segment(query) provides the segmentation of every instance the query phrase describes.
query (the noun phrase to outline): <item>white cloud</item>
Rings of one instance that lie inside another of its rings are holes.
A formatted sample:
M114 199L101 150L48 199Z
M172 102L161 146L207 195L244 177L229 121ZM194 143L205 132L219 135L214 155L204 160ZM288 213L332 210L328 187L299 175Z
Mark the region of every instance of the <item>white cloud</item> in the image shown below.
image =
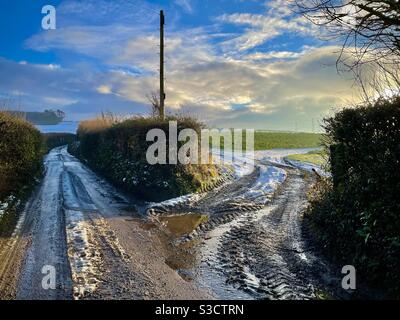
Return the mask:
M265 14L238 13L217 17L218 25L184 30L168 28L166 40L166 86L168 110L191 113L217 126L223 125L261 128L294 129L289 125L295 121L306 123L313 117L319 117L327 112L331 106L340 105L353 98L351 83L337 74L335 67L337 47L312 48L302 46L295 52L278 47L273 50L248 51L282 34L314 35L314 30L307 21L293 16L283 1L269 1ZM91 19L89 12L95 5L94 1L82 2L72 1L70 7L63 8L65 12L83 13L85 22L62 26L54 33L43 32L34 36L26 42L28 47L39 51L60 50L97 59L101 64L100 72L80 66L74 66L74 71L61 68L42 68L28 64L18 66L23 78L12 76L12 72L17 66L4 63L10 67L8 82L3 75L0 79L0 92L9 88L20 89L37 98L36 106L46 103L41 97L49 97L48 92L58 92L57 98L66 101L77 101L66 108L71 113L84 116L108 109L118 112L144 112L148 103L146 95L158 88L158 70L159 64L157 32L147 27L146 23L133 25L128 18L133 9L122 15L129 23L117 23L114 18L107 19L107 5L112 12L119 12L121 2L99 2L98 19L108 23L95 25L88 23ZM217 28L227 23L245 28L237 34L225 33ZM19 85L26 79L31 85ZM45 83L40 88L39 79Z
M107 95L99 93L92 88L97 88L107 82L109 74L96 72L92 70L55 68L57 69L46 68L40 65L30 63L22 64L2 58L0 56L0 69L2 70L0 78L0 96L9 97L13 103L8 107L19 107L27 111L34 111L43 110L49 108L62 108L67 114L67 119L81 119L84 117L93 117L102 111L109 110L118 113L143 113L149 108L132 101L128 101L115 95Z
M190 0L175 0L175 2L178 6L182 7L185 11L189 13L193 13L193 8L191 3Z
M270 125L283 126L292 121L293 113L306 119L320 116L333 105L338 105L350 98L352 90L351 84L336 74L335 64L337 47L316 48L302 48L301 52L281 51L259 52L249 54L244 53L239 59L235 54L218 54L219 44L210 44L207 29L198 28L174 33L170 32L166 40L166 76L167 108L171 110L194 113L198 116L216 125L229 121L231 126L240 125L262 127L261 118L267 126L269 119L274 119ZM116 26L108 31L102 27L77 27L60 30L60 34L55 38L46 34L37 35L28 42L31 46L40 48L69 49L81 54L97 57L110 69L99 76L91 77L91 88L96 88L97 93L105 97L122 99L144 105L148 103L146 95L158 88L158 72L157 37L142 30L132 31L132 27ZM265 28L265 19L261 16L238 15L226 17L232 21L252 24L253 26ZM235 41L242 46L246 46L246 42L242 43L239 36ZM232 108L233 104L244 106L239 110ZM251 40L257 41L257 31L254 31L254 36ZM261 33L261 40L265 36Z
M297 58L302 54L301 52L281 51L272 51L268 52L258 52L244 56L246 60L261 60L280 59L290 59Z
M61 67L61 66L57 64L36 64L34 65L35 67L44 68L50 70L54 70L62 68ZM24 60L19 62L20 65L28 65L28 62Z
M46 104L55 106L60 107L62 107L74 104L78 102L78 100L61 97L43 97L43 99L46 103Z
M268 10L269 13L275 13L281 16L289 16L293 14L293 10L291 9L291 5L292 7L294 1L292 0L270 0L265 2L265 6Z
M267 61L216 59L196 64L184 63L191 58L181 59L182 65L169 74L166 88L167 92L167 106L169 110L180 110L180 112L191 112L203 119L219 125L228 124L234 126L241 125L262 127L262 123L257 123L263 119L266 125L282 126L295 116L299 117L299 122L308 121L312 118L317 118L324 114L332 107L342 105L355 98L353 93L352 82L345 79L336 73L335 63L337 56L338 47L327 47L310 50L288 60L267 62ZM157 78L151 76L135 77L116 75L111 80L116 92L126 99L146 103L145 94L157 88ZM231 107L235 105L241 105L240 111ZM256 113L258 118L252 118ZM269 119L275 119L272 123Z
M53 70L60 69L61 67L60 65L54 64L49 64L45 65L41 65L44 67L50 69L48 70Z
M288 1L278 0L280 1L270 1L265 4L269 8L265 14L236 13L232 14L225 14L218 17L217 21L225 24L227 23L246 27L243 33L238 36L226 41L225 44L226 50L232 50L245 51L258 46L273 38L286 33L295 34L302 36L315 35L315 26L305 18L294 15L289 6Z

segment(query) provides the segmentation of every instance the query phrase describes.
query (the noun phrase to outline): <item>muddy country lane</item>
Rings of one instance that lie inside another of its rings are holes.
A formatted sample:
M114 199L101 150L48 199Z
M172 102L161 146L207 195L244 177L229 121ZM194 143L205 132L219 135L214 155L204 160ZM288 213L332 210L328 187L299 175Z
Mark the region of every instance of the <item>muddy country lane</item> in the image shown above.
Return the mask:
M273 150L258 158L255 167L247 171L242 163L233 163L233 167L241 169L223 178L216 188L208 192L186 196L156 204L147 204L124 195L95 174L62 147L52 150L45 158L45 177L28 202L12 237L1 241L0 284L0 295L5 298L34 299L198 299L211 298L234 299L315 299L321 291L334 296L340 281L314 252L305 241L301 226L301 214L307 203L306 194L314 179L314 175L284 162L281 152L275 156ZM165 226L162 217L184 217L189 215L206 217L199 226L175 237L164 236ZM55 290L45 290L42 281L49 267L55 269L56 285ZM180 256L171 262L173 255Z
M8 239L2 239L6 243L1 247L0 290L1 296L7 298L32 299L198 299L209 297L192 284L186 282L165 264L164 254L151 231L141 228L142 223L137 212L140 208L140 204L124 197L75 158L64 147L52 150L45 158L45 176L42 183L28 202L13 236ZM42 288L42 282L49 266L54 267L56 278L56 290Z
M323 294L339 298L340 284L340 270L332 271L328 265L314 253L302 230L302 214L307 204L307 193L315 178L314 174L293 166L283 160L283 156L277 156L267 151L256 163L255 169L202 196L196 196L173 203L169 201L153 206L151 213L160 217L171 214L183 214L202 213L208 215L209 219L190 234L177 240L177 246L193 242L200 242L198 249L201 261L194 276L201 285L211 291L214 297L221 299L318 299Z

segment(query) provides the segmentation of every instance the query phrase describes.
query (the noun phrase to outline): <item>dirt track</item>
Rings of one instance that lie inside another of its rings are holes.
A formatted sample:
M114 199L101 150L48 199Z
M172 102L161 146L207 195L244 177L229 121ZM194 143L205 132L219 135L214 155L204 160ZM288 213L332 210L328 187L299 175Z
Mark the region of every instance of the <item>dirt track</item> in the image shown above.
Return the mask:
M2 239L0 267L0 298L36 299L200 299L204 298L245 299L317 299L320 290L334 297L341 282L313 252L304 239L301 226L301 213L306 204L306 193L313 179L303 171L287 165L263 160L258 162L254 171L237 179L228 180L225 184L209 192L189 197L178 203L153 205L150 211L157 221L157 216L196 213L207 215L209 220L187 235L179 238L163 237L162 226L152 223L147 223L143 216L145 204L125 196L109 185L67 152L65 148L56 148L45 159L46 174L42 184L32 196L20 220L20 227L14 236L9 239ZM279 176L284 172L286 177L275 193L258 192L254 188L262 172ZM42 268L47 265L55 266L57 288L53 290L42 289ZM174 262L169 261L172 255L178 255Z
M26 205L26 214L20 218L21 229L14 236L3 241L0 274L0 297L5 298L32 299L121 299L200 299L208 296L192 284L186 282L165 263L165 253L158 242L157 233L142 227L143 223L139 218L136 207L142 204L127 199L67 152L65 148L58 148L51 151L45 160L46 173L42 184ZM56 289L45 290L42 286L43 277L42 270L43 266L54 266L56 271Z
M321 260L314 255L304 239L301 226L301 213L307 204L306 193L311 183L311 179L298 170L286 168L287 177L273 201L271 205L257 212L252 212L222 236L218 258L222 262L228 283L244 291L254 298L265 299L317 299L319 290L327 293L335 298L335 285L339 288L340 278L334 279L330 270Z
M304 234L302 226L302 214L307 204L306 194L314 181L313 175L287 164L264 160L258 163L254 172L213 191L198 199L170 207L154 206L155 214L167 215L171 213L200 212L208 214L211 218L189 235L181 239L178 243L203 239L199 249L202 260L197 270L197 280L217 298L222 299L318 299L322 295L340 299L346 295L340 287L341 279L339 270L332 271L328 265L315 254ZM286 172L286 179L271 197L266 205L260 205L260 199L248 198L242 196L257 180L260 165L264 165L278 167Z

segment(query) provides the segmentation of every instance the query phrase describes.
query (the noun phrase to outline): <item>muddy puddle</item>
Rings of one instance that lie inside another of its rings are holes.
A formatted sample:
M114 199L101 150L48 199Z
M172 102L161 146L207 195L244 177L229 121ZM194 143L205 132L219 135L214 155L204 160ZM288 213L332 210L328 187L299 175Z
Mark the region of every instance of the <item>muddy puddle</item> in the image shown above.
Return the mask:
M167 216L155 217L145 222L141 221L140 226L146 230L152 230L157 237L165 256L165 263L174 270L186 281L194 281L196 277L195 271L200 263L200 259L197 245L199 241L186 242L176 246L176 240L196 229L200 224L205 222L209 219L207 215L197 214L181 214L177 215L171 214Z
M170 232L172 236L178 238L186 234L190 233L194 230L202 223L206 222L208 219L208 215L194 214L187 214L183 215L174 215L162 217L158 218L165 228Z
M236 286L227 283L227 279L224 273L224 265L219 262L219 252L222 238L238 221L234 221L220 226L208 233L206 237L201 237L191 241L187 241L177 244L177 240L195 230L199 225L208 221L210 216L199 214L183 214L175 215L171 214L167 216L158 216L149 221L142 223L142 228L155 232L165 252L165 262L169 267L173 269L186 281L193 281L201 288L211 293L215 298L230 299L254 299L253 296L241 290Z
M149 230L157 228L162 230L167 235L169 240L173 240L178 239L184 235L190 233L198 227L202 223L208 221L208 216L199 214L183 214L176 215L172 214L167 216L161 216L153 217L149 220L145 221L139 218L134 218L128 219L137 221L144 230Z

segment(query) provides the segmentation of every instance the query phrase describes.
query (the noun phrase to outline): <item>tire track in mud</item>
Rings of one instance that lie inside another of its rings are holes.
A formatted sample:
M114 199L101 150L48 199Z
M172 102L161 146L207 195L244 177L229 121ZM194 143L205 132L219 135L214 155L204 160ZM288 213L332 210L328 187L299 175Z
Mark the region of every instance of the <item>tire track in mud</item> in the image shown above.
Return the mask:
M175 297L183 299L186 292L197 299L203 296L196 287L195 294L186 287L173 287L170 293L162 287L176 283L164 278L167 270L175 277L184 282L175 272L166 265L164 260L158 257L154 260L131 258L120 244L119 240L111 225L116 226L107 220L120 220L120 216L126 216L125 210L127 205L133 205L112 187L106 184L87 168L74 158L67 155L70 160L65 162L67 180L65 178L66 190L63 197L70 200L70 204L65 207L79 211L82 217L77 220L84 224L79 227L87 233L87 238L85 245L80 247L88 252L83 254L89 268L80 270L81 249L77 252L70 249L70 260L72 265L77 265L72 267L74 278L75 299L148 299L162 297L163 299ZM162 264L160 274L151 273L137 264L147 264L151 262L157 264ZM135 252L128 246L129 253L135 256ZM69 248L80 248L71 242ZM126 240L126 236L131 237L126 233L121 240ZM140 245L133 250L141 250ZM122 224L128 224L124 218ZM147 238L148 242L156 239ZM155 278L160 279L158 284ZM73 233L70 239L74 239Z
M100 269L103 263L102 255L105 255L99 249L100 245L98 240L99 234L99 230L93 230L93 221L91 216L97 209L91 199L81 181L77 176L64 167L62 175L62 193L64 201L64 212L66 219L67 239L69 263L70 261L73 283L73 294L75 299L80 299L95 291L99 282L100 273Z
M133 275L127 264L130 258L121 246L117 237L107 222L89 194L82 180L85 174L90 175L89 171L83 174L81 170L86 171L74 158L68 157L68 162L74 162L80 167L78 172L76 166L66 166L62 176L64 205L67 224L68 254L72 271L74 299L80 299L113 298L122 294L127 297L136 298L136 288L129 284L138 281L138 275Z
M217 187L207 192L193 195L184 199L182 202L169 204L169 201L156 204L147 209L150 216L159 216L173 214L175 215L193 213L208 214L209 220L201 224L194 232L193 237L188 236L186 240L191 240L194 236L198 236L199 233L204 233L213 229L218 225L231 221L244 212L260 209L264 206L245 199L237 200L237 198L245 193L250 185L254 184L259 175L259 168L255 168L253 172L238 179L232 181L232 176L227 176L225 180Z
M307 193L314 180L309 174L288 164L265 161L258 162L254 171L250 174L214 190L199 198L180 206L178 211L188 213L197 212L209 215L209 221L200 225L196 230L176 241L176 245L199 238L205 240L200 246L202 261L197 271L199 283L212 290L218 299L316 299L321 292L337 298L341 279L335 277L327 264L313 253L302 231L301 215L307 205ZM286 178L272 196L262 205L254 199L243 197L246 192L256 181L260 173L259 165L273 166L285 170ZM161 214L175 214L174 206L162 209Z
M96 179L95 188L103 188L98 184L99 179L87 169L75 158L68 154L65 147L53 149L45 159L45 176L38 190L27 203L24 213L20 218L21 228L17 228L16 233L11 239L10 249L2 252L0 291L2 296L8 294L10 298L27 299L56 299L113 298L123 291L131 298L135 298L135 293L129 294L129 288L125 282L134 279L128 266L129 256L125 253L116 236L103 216L104 208L97 207L86 187L91 187L91 180ZM43 277L42 268L47 265L55 267L56 275L56 290L47 290L42 288ZM116 197L116 193L106 190L102 190L110 211L109 216L115 215L116 209L111 205L125 205L124 199ZM13 257L17 252L21 257L21 277L11 287L6 283L8 279L20 276L12 269L18 261ZM136 274L135 281L141 278ZM2 289L8 285L8 291ZM114 277L110 281L110 273Z
M286 169L288 175L280 191L275 198L271 206L258 212L251 213L246 220L234 227L224 235L219 252L219 259L226 262L224 266L228 279L227 281L257 298L270 299L315 299L317 287L326 287L320 278L322 274L330 274L329 269L307 249L306 244L303 239L300 222L300 214L307 204L306 193L311 182L309 178L305 178L301 172L295 169Z
M9 250L1 250L0 254L6 259L0 262L0 293L2 297L25 299L162 299L199 299L210 296L193 285L186 282L164 262L168 254L159 245L158 233L145 229L140 210L145 208L142 202L127 197L94 173L77 159L68 153L66 147L52 149L45 159L46 174L36 193L32 195L26 206L26 216L21 216L21 229L9 242L13 244ZM41 271L44 265L54 266L56 270L56 290L44 290L41 285L44 275ZM15 268L21 264L21 274L17 273Z
M211 191L189 197L177 205L154 205L154 215L196 213L206 214L211 218L189 235L179 240L206 239L200 246L202 261L197 270L200 284L214 291L217 298L268 299L313 299L321 288L335 296L335 286L341 282L332 277L329 269L309 248L302 234L300 213L306 204L306 193L313 180L301 171L290 166L265 162L258 162L253 172L235 180L228 180ZM23 241L16 241L15 251L21 251L28 238L31 242L23 270L17 297L39 299L83 299L144 298L140 290L148 285L153 291L157 285L142 272L132 272L128 256L119 244L117 237L107 220L122 214L119 207L129 204L115 192L102 184L100 179L64 149L60 147L48 156L46 164L46 177L38 193L28 204L27 211L31 214L23 221ZM266 195L262 204L255 198L243 196L259 179L261 165L280 167L286 171L286 179L274 195ZM42 277L41 268L44 264L54 264L57 269L57 290L51 291L39 290ZM5 270L1 276L10 273L14 263L8 262L0 264L0 271ZM10 250L7 255L12 256L14 251Z
M28 223L32 223L30 228L25 228L23 236L29 238L29 245L25 256L25 260L23 264L16 295L17 299L70 299L72 295L71 290L72 285L71 274L68 261L66 241L65 220L62 209L62 199L60 195L61 185L61 177L62 167L56 155L51 153L45 158L45 166L46 170L43 182L37 195L35 195L28 201L26 214ZM47 290L42 287L42 282L43 278L46 274L41 273L44 266L51 266L55 268L56 272L56 290Z

